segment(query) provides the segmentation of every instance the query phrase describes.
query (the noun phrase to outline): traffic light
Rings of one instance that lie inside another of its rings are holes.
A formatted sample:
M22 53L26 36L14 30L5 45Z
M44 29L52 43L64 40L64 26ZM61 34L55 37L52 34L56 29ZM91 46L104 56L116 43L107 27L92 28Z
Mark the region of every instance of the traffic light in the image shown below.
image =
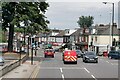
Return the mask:
M116 42L114 40L112 43L112 46L116 46Z
M112 43L112 46L116 46L116 40L115 37Z
M91 42L90 44L92 47L93 43L93 42Z

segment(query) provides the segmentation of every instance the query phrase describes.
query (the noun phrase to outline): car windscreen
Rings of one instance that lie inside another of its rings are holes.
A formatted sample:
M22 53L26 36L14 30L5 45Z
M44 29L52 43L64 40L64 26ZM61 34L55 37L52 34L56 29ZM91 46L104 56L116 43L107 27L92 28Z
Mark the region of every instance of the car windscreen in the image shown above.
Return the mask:
M111 51L110 54L118 54L120 52L116 51Z
M47 50L47 52L53 52L53 50Z
M82 52L78 50L75 52L80 53Z
M87 52L86 55L95 55L95 53L91 52Z

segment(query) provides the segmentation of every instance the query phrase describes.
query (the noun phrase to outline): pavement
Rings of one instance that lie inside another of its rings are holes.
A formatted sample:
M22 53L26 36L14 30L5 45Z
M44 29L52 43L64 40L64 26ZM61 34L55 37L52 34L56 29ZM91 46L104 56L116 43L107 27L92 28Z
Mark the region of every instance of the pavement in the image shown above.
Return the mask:
M1 78L9 78L7 79L12 78L30 78L32 74L37 66L37 65L39 62L38 61L34 61L34 63L35 64L31 65L31 62L32 61L28 60L22 64L21 65L10 72L8 73L4 76Z
M34 60L32 66L31 63L31 55L29 55L29 59L28 59L23 63L21 63L21 65L13 70L9 72L0 78L3 80L6 79L4 80L9 79L7 80L12 79L21 79L19 78L23 79L24 78L28 79L33 77L32 74L34 74L34 71L37 67L40 62L40 58L34 55L33 56ZM12 59L10 55L9 57L11 59ZM13 55L16 56L16 55L17 54ZM8 57L7 56L7 58L8 58Z
M0 66L0 70L7 65L9 65L9 64L19 60L20 58L20 54L16 53L11 53L7 52L3 54L5 55L1 56L4 57L5 64L2 66ZM27 55L24 54L21 54L21 58L22 58Z

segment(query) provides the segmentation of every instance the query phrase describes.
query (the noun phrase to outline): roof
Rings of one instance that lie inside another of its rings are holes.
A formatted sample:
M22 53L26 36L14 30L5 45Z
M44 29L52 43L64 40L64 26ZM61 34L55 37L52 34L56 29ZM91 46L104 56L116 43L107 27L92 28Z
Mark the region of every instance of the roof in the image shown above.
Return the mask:
M98 30L98 33L96 34L102 35L106 35L110 34L110 27L107 28L103 29L105 30ZM114 35L118 35L119 34L118 31L117 27L113 27L113 33Z
M70 36L71 35L76 31L78 30L69 30L69 33L65 33L65 36Z
M79 35L82 29L77 29L77 31L75 31L75 32L70 35L74 35L72 36L76 35Z
M62 37L65 33L65 31L63 29L59 34L55 35L58 36Z

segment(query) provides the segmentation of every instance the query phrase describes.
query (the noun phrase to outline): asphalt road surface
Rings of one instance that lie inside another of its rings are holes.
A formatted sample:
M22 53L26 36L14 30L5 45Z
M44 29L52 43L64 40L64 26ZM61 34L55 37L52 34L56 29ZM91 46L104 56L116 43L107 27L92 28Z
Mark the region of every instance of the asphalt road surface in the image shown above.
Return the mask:
M105 80L105 78L108 80L117 80L113 78L118 78L118 60L110 59L102 57L99 57L99 62L97 63L86 63L82 62L82 58L78 58L78 60L77 64L64 64L62 60L62 53L58 52L59 53L55 53L55 57L53 58L44 58L43 51L44 50L38 50L38 56L41 56L42 57L42 61L41 61L39 66L39 70L37 74L36 79L38 78L47 79L49 80L50 79L52 80L57 78L57 80L84 80L84 79L91 80L97 80L101 79ZM108 77L109 79L107 79Z

